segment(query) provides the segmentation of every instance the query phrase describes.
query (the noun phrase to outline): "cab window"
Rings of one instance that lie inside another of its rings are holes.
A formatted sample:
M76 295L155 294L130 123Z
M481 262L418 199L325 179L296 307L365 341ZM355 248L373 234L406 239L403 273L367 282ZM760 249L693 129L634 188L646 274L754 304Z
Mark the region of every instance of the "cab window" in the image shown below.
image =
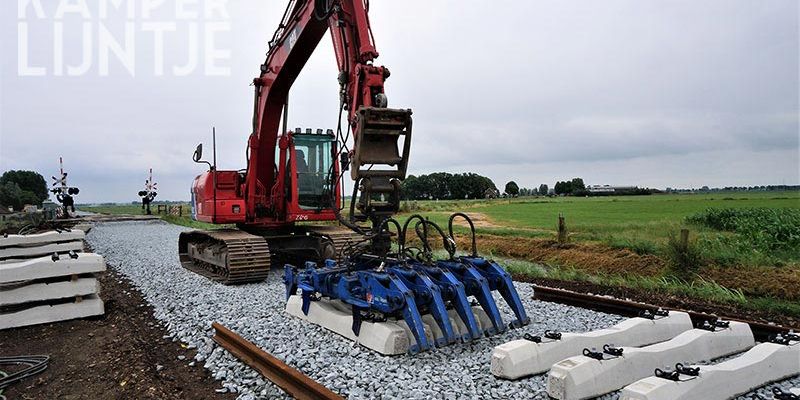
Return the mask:
M330 208L332 191L330 174L332 173L332 137L324 135L294 135L294 150L291 156L295 158L297 175L296 179L298 191L298 203L303 210Z

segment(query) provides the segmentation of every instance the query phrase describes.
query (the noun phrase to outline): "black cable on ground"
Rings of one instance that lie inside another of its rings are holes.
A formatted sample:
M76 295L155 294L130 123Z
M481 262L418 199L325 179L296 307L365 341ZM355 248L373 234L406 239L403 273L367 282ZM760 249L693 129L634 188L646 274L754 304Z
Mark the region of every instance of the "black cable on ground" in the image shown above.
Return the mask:
M48 366L50 357L47 355L34 355L32 356L0 357L0 365L27 365L27 368L12 374L7 374L0 379L0 390L4 390L10 385L28 377L35 375L44 371Z
M4 389L0 389L0 400L7 400L6 396L3 395ZM4 378L8 376L8 374L1 370L0 371L0 379Z

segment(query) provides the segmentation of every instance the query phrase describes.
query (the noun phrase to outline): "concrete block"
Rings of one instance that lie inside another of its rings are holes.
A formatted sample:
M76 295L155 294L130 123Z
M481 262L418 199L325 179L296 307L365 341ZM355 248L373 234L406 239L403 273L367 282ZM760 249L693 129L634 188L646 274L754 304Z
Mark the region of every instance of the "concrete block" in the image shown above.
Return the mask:
M94 225L87 223L83 223L81 224L77 224L71 228L74 232L74 230L78 230L82 231L86 234L88 234Z
M26 259L51 255L54 253L67 253L71 251L79 252L83 251L83 241L73 241L71 242L55 243L45 244L40 246L30 247L9 247L0 249L0 263L17 262Z
M99 282L94 278L79 278L81 279L57 282L33 284L14 288L9 290L0 289L0 306L18 304L22 304L35 301L54 300L80 296L86 296L99 293L100 289Z
M6 329L74 319L100 315L104 314L104 305L101 299L96 296L84 297L80 302L56 304L57 305L44 305L30 308L15 312L0 314L0 330Z
M458 314L454 309L450 309L446 311L452 323L453 328L459 336L464 334L468 332L466 325L461 319Z
M398 320L394 321L386 321L389 323L395 323L403 329L410 344L417 344L416 339L413 333L404 320ZM434 335L433 330L429 324L423 322L423 330L425 334L426 339L431 346L435 346L435 339ZM359 338L362 339L361 335L363 335L363 329Z
M540 344L527 340L515 340L493 348L491 360L491 371L497 377L507 379L516 379L529 375L538 374L549 370L552 365L568 357L580 354L584 348L601 348L605 344L634 347L644 346L668 340L692 328L692 323L688 314L683 312L670 312L668 316L653 319L641 318L631 318L609 328L583 333L563 333L560 340L543 339Z
M428 338L431 343L434 343L436 339L442 338L444 336L442 331L439 326L436 322L432 315L426 314L421 316L424 324L431 332L431 336ZM411 334L410 329L407 333Z
M302 298L297 295L290 297L286 306L286 310L289 314L325 328L373 350L385 355L405 354L409 347L409 336L405 328L394 322L375 323L367 321L362 322L360 335L356 336L352 331L352 316L350 312L346 312L333 305L331 301L324 299L311 302L307 316L302 311Z
M493 326L491 319L485 311L479 306L473 306L472 311L474 315L478 326L482 331L486 331L488 329Z
M338 300L321 299L310 303L308 316L302 312L302 298L298 295L292 295L287 302L286 312L296 317L323 327L377 352L387 355L407 354L410 345L417 343L414 336L404 320L388 320L384 322L378 322L362 321L359 337L352 332L352 312L350 306ZM431 314L422 315L423 325L427 340L433 346L438 338L443 336L441 331ZM454 311L449 314L453 327L457 334L467 332L466 327ZM481 308L472 308L477 320L489 320Z
M455 333L457 337L469 336L469 331L467 326L455 310L450 308L447 312ZM477 306L471 308L479 329L483 330L492 325L491 320L486 312L481 308ZM430 321L433 321L432 316Z
M24 247L39 246L54 243L74 241L80 241L85 239L85 232L80 230L71 230L70 232L64 231L61 232L51 231L38 234L26 235L8 235L8 237L0 236L0 254L4 248L13 247Z
M800 374L800 342L793 345L784 345L772 343L759 344L740 356L715 365L699 366L699 375L695 377L681 374L678 381L652 376L642 379L624 388L621 394L621 400L657 400L680 399L722 399L733 398L769 383Z
M58 260L54 262L49 256L19 262L0 264L0 283L6 283L83 274L102 272L106 270L106 266L104 258L98 254L88 253L78 253L78 259L73 259L67 256L63 256Z
M748 324L731 321L728 328L718 328L713 332L702 329L693 329L685 332L668 341L640 348L632 347L622 347L623 354L617 357L606 355L602 361L583 355L568 358L553 365L548 375L547 384L547 391L550 396L560 400L570 400L590 398L620 389L627 385L652 374L655 368L664 368L680 362L685 364L705 360L709 360L744 351L754 345L753 336Z

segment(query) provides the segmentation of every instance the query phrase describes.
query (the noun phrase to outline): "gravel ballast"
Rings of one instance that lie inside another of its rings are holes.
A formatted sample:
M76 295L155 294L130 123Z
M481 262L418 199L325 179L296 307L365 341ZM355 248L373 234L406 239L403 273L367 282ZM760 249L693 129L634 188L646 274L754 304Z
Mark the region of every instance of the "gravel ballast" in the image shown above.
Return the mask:
M519 338L525 333L539 334L545 329L577 332L604 328L621 321L622 317L569 306L532 300L532 286L517 282L517 289L532 323L524 328L465 344L457 344L412 356L382 356L318 326L306 323L285 313L285 293L281 269L274 269L265 283L225 286L183 269L178 261L177 242L179 233L189 229L159 221L106 223L98 225L86 236L94 251L105 256L109 265L130 279L154 308L156 318L164 323L173 339L198 350L195 360L184 360L205 366L221 383L219 391L239 392L241 399L287 397L284 393L212 341L211 322L220 323L322 384L350 399L375 398L391 399L424 398L517 398L546 399L545 374L512 382L494 378L489 369L489 360L493 346ZM512 312L497 295L497 303L506 321L511 320ZM785 388L800 386L800 378L780 383ZM618 398L617 393L603 396L606 400Z

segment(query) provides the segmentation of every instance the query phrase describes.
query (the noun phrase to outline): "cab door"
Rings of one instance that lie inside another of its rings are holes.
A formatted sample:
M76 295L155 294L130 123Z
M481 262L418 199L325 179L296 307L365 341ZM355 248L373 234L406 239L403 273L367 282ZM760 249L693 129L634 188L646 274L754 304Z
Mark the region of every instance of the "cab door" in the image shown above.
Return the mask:
M286 180L288 192L287 202L288 206L288 219L295 221L311 221L334 220L333 206L339 207L340 201L340 189L338 184L339 170L338 165L334 162L336 150L335 137L331 134L300 134L294 133L292 137L291 144L287 149L289 173Z

